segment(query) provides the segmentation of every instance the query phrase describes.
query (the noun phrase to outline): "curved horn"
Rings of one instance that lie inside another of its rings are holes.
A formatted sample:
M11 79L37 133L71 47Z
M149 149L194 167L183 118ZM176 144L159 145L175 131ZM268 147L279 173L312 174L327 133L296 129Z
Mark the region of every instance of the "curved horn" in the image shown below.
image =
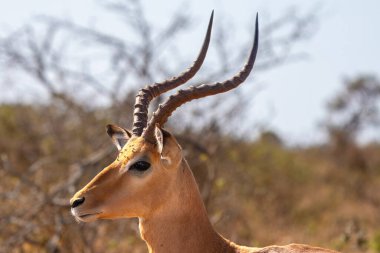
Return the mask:
M210 40L213 20L214 11L212 11L205 38L201 49L197 58L192 65L178 76L164 81L164 82L154 84L141 89L136 96L134 108L134 113L132 133L136 136L140 136L147 125L149 103L156 97L165 92L175 88L182 84L186 82L194 76L200 68L205 58L208 48Z
M250 73L253 67L256 57L258 49L259 34L258 23L258 13L256 16L255 35L253 45L247 62L241 71L231 78L223 82L219 82L211 84L203 84L199 86L195 87L190 87L186 89L179 90L176 94L171 96L161 105L159 107L149 122L148 126L144 132L142 136L150 142L154 142L153 133L156 125L163 126L164 124L172 113L174 111L183 104L195 99L199 99L200 98L225 92L235 88L240 84L246 80Z

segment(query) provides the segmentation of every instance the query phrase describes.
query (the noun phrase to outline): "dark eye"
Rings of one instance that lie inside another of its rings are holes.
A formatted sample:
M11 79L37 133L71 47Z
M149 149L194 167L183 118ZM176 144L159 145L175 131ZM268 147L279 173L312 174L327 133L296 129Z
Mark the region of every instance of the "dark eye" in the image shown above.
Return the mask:
M130 166L129 170L140 171L145 171L150 168L150 163L149 163L145 161L139 161L135 163Z

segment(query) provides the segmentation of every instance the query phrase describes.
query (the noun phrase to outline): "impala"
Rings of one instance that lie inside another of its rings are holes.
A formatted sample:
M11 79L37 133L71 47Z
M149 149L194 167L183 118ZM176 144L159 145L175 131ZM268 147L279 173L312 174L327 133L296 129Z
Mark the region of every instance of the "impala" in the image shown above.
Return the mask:
M250 252L273 253L310 253L335 252L330 250L299 244L292 244L284 246L270 246L262 248L251 248L237 245L218 234L211 225L196 182L192 173L174 136L162 128L172 112L183 104L192 100L228 91L236 87L246 80L253 67L258 49L258 19L256 15L255 34L253 44L247 63L240 72L227 81L210 84L205 84L180 90L176 94L169 97L154 113L148 123L148 109L150 101L165 92L175 88L191 79L200 68L205 58L210 40L213 18L212 12L204 41L200 53L192 66L178 76L146 87L140 90L136 97L133 116L133 127L131 132L121 127L114 125L107 125L107 132L119 151L117 158L112 164L105 168L82 189L76 193L70 201L72 214L79 221L88 222L100 219L110 219L138 217L141 237L146 242L149 252L160 253L212 253L235 252L246 253Z

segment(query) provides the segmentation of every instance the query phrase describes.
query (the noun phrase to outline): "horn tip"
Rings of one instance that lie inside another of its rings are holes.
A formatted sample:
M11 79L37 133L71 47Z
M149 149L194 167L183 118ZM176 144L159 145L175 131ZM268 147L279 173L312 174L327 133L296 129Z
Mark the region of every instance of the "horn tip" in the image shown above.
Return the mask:
M259 31L259 23L258 16L258 12L256 13L255 28L255 40L258 39Z

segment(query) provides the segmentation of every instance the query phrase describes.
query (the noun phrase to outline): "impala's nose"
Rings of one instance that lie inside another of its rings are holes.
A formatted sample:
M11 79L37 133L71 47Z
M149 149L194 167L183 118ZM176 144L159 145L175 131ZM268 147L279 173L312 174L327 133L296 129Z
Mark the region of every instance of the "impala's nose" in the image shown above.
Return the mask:
M84 197L80 197L82 198L75 199L71 204L71 208L74 208L84 203L85 199Z

